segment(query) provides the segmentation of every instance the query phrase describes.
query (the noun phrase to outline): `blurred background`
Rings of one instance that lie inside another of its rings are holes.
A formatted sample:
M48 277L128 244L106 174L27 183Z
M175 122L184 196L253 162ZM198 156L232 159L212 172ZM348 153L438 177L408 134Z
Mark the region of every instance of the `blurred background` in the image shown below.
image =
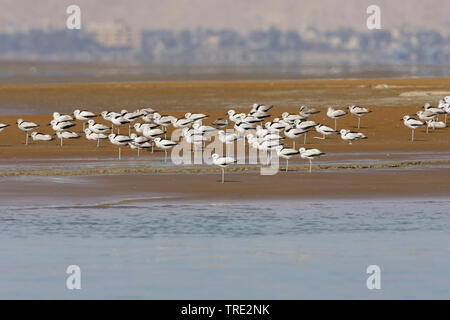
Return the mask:
M176 80L281 79L395 77L444 77L450 75L450 0L399 0L393 1L339 0L227 0L69 0L0 0L0 83L41 82L70 82L132 80ZM66 29L67 6L77 4L81 9L81 30ZM381 30L368 30L366 25L368 5L377 4L381 9Z

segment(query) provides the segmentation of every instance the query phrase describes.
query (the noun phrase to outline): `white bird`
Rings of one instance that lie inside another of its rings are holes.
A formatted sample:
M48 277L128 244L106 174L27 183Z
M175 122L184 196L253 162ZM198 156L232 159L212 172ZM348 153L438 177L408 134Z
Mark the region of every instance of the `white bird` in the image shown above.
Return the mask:
M75 132L63 131L57 131L56 134L59 139L60 139L60 144L62 148L63 144L63 139L77 139L81 137L76 133Z
M407 115L405 115L402 120L403 120L404 125L412 130L412 136L411 140L413 143L414 139L414 130L419 127L424 126L424 123Z
M315 114L319 113L321 111L316 110L315 108L311 108L307 106L303 105L300 107L299 114L299 115L305 118L307 118L312 115Z
M26 132L26 145L28 145L28 132L38 128L40 126L32 122L26 122L22 119L18 119L17 122L18 128L23 131Z
M341 117L342 117L347 114L347 112L343 110L335 109L332 107L328 107L327 114L328 117L332 119L334 119L335 123L335 131L337 128L337 119Z
M98 134L103 133L104 133L112 128L100 123L96 123L95 121L91 119L92 120L88 120L88 129L93 132Z
M142 116L151 115L158 111L156 111L153 109L149 107L147 108L145 108L139 109L139 113L140 112Z
M299 151L295 149L285 148L284 147L280 145L275 148L276 151L279 158L280 157L286 159L286 173L288 170L288 163L289 159L296 155L297 155L300 153Z
M235 124L234 127L234 128L239 134L244 135L248 132L254 130L254 129L253 125L248 123L242 122L238 120Z
M156 128L152 129L149 127L145 127L142 132L143 136L147 137L148 138L153 139L162 135L166 133L167 132L159 128Z
M446 123L441 121L440 121L431 120L427 121L427 130L428 132L428 128L432 128L433 130L438 129L446 128L447 127Z
M367 138L364 134L351 131L352 130L342 129L340 130L341 138L345 141L349 141L349 144L352 144L352 141L354 141L362 139L367 139Z
M268 130L273 133L278 133L285 129L286 127L287 126L283 123L275 122L266 122L264 125L264 127Z
M220 167L222 171L222 183L224 183L224 169L230 165L231 164L233 164L237 162L233 157L221 157L217 154L215 152L212 156L213 164Z
M85 136L87 140L96 140L97 142L97 147L99 147L100 141L108 138L108 136L102 133L94 132L88 128L84 129Z
M358 117L358 129L360 129L360 123L361 117L371 112L369 109L353 105L352 105L348 107L348 108L351 114L352 114Z
M145 129L149 130L154 129L158 127L158 125L154 123L135 123L134 126L133 126L136 131L137 132L142 134Z
M437 114L433 112L429 111L423 111L421 110L416 113L416 114L420 119L424 121L435 120L437 116Z
M182 128L189 127L194 121L194 120L186 118L181 118L179 119L172 119L172 124L174 128Z
M287 112L283 112L281 116L283 120L284 120L290 124L294 123L297 120L302 120L305 118L298 114L291 114Z
M87 121L91 119L92 118L96 117L96 114L92 112L86 110L82 110L76 109L78 110L74 110L73 114L74 114L76 120L83 121ZM85 122L83 122L83 132L85 129Z
M230 121L235 123L239 121L243 121L241 119L241 114L237 114L235 110L232 109L228 111L227 114L229 117L229 119Z
M295 150L295 140L299 138L302 135L306 135L307 131L302 129L292 127L291 125L290 127L286 128L284 132L285 136L290 139L293 140L293 147Z
M299 150L301 158L306 159L308 159L310 164L309 169L310 174L312 170L312 160L321 156L322 155L326 154L317 149L300 148Z
M117 146L118 146L119 158L120 161L121 159L121 146L126 146L130 142L134 140L129 137L129 136L120 135L112 133L108 135L108 137L111 143Z
M315 129L318 133L322 134L322 138L318 137L315 137L313 138L320 139L324 140L326 135L329 135L333 133L337 133L338 131L327 126L320 124L318 124L315 128Z
M129 125L130 121L124 118L123 116L119 115L112 115L109 119L113 126L115 125L117 127L117 131L119 135L120 133L120 126L128 123Z
M1 132L5 129L11 125L7 124L4 124L0 123L0 132Z
M165 115L161 115L157 112L153 114L153 118L155 123L165 128L171 124L172 124L173 120L176 119L174 116ZM165 139L166 137L166 132L165 134Z
M45 134L37 132L33 132L32 131L31 136L34 142L35 141L52 141L53 139L53 137L51 135L47 134Z
M141 112L138 110L134 112L128 112L127 110L123 109L121 112L121 116L126 120L128 121L128 135L130 135L131 131L131 123L133 122L142 116Z
M438 107L444 111L444 123L447 123L447 115L450 114L450 102L447 102L443 99L442 98L439 102L439 106Z
M425 105L423 107L425 111L429 111L433 113L439 114L443 114L446 112L444 111L440 108L436 108L431 106L429 103L425 103Z
M303 144L306 144L307 132L316 126L317 124L316 122L309 120L304 120L298 119L300 120L295 120L294 123L296 127L297 128L301 130L305 131Z
M177 145L177 143L173 141L164 139L162 139L158 137L159 138L155 138L154 141L157 147L164 150L165 154L165 163L167 159L167 150L170 149L176 145Z
M191 128L193 128L195 133L198 134L206 134L206 135L211 133L217 131L217 129L213 127L201 124L201 121L195 121Z
M129 142L129 145L132 146L133 150L135 147L138 151L138 157L140 157L140 149L152 147L151 146L150 142L149 144L150 139L146 137L142 136L138 136L137 134L133 133L130 136L131 139L133 139L133 141Z
M254 103L256 104L253 104L251 111L256 111L267 112L274 106L269 105L261 104Z
M56 120L52 120L50 123L50 124L55 132L61 132L66 130L75 126L75 124L68 121L65 121L59 122Z
M72 121L74 120L72 116L64 114L61 115L60 113L56 112L54 112L53 115L53 119L57 121L55 122L61 122Z
M188 112L188 113L185 114L185 118L191 120L192 120L192 122L199 120L202 120L208 118L208 116L204 114L200 113L193 114Z
M260 120L262 120L271 116L266 112L264 112L256 110L252 110L251 112L250 110L249 116L255 117L256 118Z

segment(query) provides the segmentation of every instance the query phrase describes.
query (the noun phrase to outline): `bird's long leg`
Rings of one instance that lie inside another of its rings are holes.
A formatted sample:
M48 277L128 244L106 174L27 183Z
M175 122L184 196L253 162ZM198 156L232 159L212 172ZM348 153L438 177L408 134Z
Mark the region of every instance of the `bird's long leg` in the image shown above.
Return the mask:
M447 112L444 117L444 122L446 125L447 121Z
M286 170L284 171L288 172L288 158L286 161Z
M306 144L306 142L307 132L305 132L304 137L304 143L302 144Z
M337 130L337 120L335 117L334 121L335 119L335 128L333 129Z
M429 128L427 123L426 133L428 134L429 132Z
M129 123L128 128L129 126L128 135L132 134L131 133L131 128Z
M326 138L325 134L321 134L323 135L322 139L325 140Z
M224 183L224 168L220 168L222 169L222 183Z
M140 156L140 147L136 148L138 149L138 159Z
M121 149L119 145L119 160L121 160Z
M28 145L28 132L26 132L26 145Z
M310 158L309 160L310 164L309 171L311 174L312 170L312 162Z
M99 146L100 139L98 137L97 142L97 149Z
M165 148L165 157L164 161L166 164L167 158L167 151Z
M293 149L295 149L295 138L293 141Z
M412 143L414 140L414 129L412 129Z
M360 129L360 117L358 117L358 129Z
M60 145L62 148L63 144L63 139L61 136L60 141Z
M118 136L120 133L120 126L117 127L118 132Z
M114 133L114 125L112 122L111 133Z
M85 129L85 122L83 122L83 133Z

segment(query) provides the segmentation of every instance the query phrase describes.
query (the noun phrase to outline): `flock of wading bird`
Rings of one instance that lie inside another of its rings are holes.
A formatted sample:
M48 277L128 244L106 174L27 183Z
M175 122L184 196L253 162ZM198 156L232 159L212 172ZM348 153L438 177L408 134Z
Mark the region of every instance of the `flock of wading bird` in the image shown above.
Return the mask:
M342 139L350 144L354 141L368 138L362 133L345 129L337 130L337 120L349 113L357 117L357 128L360 129L361 117L370 113L369 109L353 105L347 107L348 112L341 109L328 108L327 116L334 120L334 128L309 120L309 117L321 111L302 105L298 113L292 113L284 112L281 116L270 121L264 121L271 116L269 112L274 106L262 104L254 104L249 113L238 113L234 110L229 110L227 114L228 118L219 118L212 122L212 126L204 125L201 121L209 117L201 113L187 113L181 118L168 115L162 115L151 108L140 109L132 112L123 109L120 113L109 111L103 111L99 115L86 110L75 110L72 115L54 112L52 121L48 124L56 133L52 135L38 132L39 125L35 123L21 119L16 120L18 128L26 133L25 145L28 145L29 133L33 141L53 141L55 134L62 147L64 139L80 139L80 134L69 130L76 125L72 121L83 121L83 132L86 139L96 141L99 148L100 141L108 139L110 143L118 147L119 161L121 157L121 147L129 147L136 150L139 158L140 150L159 148L165 152L165 162L167 158L167 151L175 146L177 142L167 139L167 129L171 126L182 131L183 140L195 147L204 147L206 141L210 141L212 136L216 134L219 140L226 145L234 144L238 139L246 139L250 148L268 152L275 151L277 156L286 160L286 171L288 171L288 160L299 154L301 158L309 160L309 172L311 172L312 160L326 154L315 148L305 148L295 149L295 141L303 135L303 144L306 144L307 133L313 129L323 136L314 139L323 139L332 134L339 134ZM414 141L414 130L425 125L427 134L429 128L436 129L446 128L447 115L450 111L450 95L439 101L438 107L434 107L427 103L415 114L419 119L406 115L402 118L404 125L412 130L411 140ZM211 162L222 169L222 182L224 182L224 168L237 162L233 157L213 154ZM123 125L128 126L128 135L120 135L120 129ZM292 141L292 148L285 147L282 141L288 139ZM100 116L105 120L108 125L97 122L93 119ZM10 125L0 123L0 133ZM446 116L444 121L437 121L440 115ZM233 123L233 130L223 130Z

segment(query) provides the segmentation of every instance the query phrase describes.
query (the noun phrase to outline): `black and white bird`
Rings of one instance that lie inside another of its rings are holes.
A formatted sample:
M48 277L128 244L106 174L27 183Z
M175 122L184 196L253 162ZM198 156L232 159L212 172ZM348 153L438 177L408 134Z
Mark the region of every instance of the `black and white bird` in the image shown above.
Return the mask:
M177 145L177 143L171 140L163 139L162 139L158 137L153 140L157 147L164 150L165 154L165 163L167 160L167 151Z
M427 122L427 131L428 133L428 128L430 128L434 130L437 129L442 129L447 127L446 123L442 121L430 120L428 121Z
M305 118L298 114L287 113L289 112L283 112L281 116L283 120L290 124L292 124L297 120L302 120Z
M109 119L112 124L112 131L114 127L114 124L117 128L117 133L120 134L120 127L125 124L130 124L130 121L126 119L121 115L120 114L118 115L111 115Z
M286 128L286 124L278 122L273 122L274 121L270 122L266 122L264 125L264 127L268 130L273 133L278 133L280 132Z
M227 127L229 123L227 119L223 118L219 118L217 119L212 123L216 128L220 128L221 129Z
M253 130L255 130L254 126L251 124L239 121L237 121L234 126L234 129L241 135L245 135L249 132Z
M74 110L73 114L76 120L82 121L87 121L91 119L96 117L96 114L92 112L86 110L82 110L76 109L78 110ZM84 122L83 123L83 130L84 132L85 128L86 123Z
M145 129L149 130L158 128L160 126L154 123L135 123L133 126L136 132L142 134Z
M121 147L123 146L127 146L129 142L134 141L128 136L126 136L112 133L108 135L109 140L111 143L112 144L118 146L119 161L120 159L121 161Z
M23 131L26 132L26 143L24 144L28 145L28 132L36 129L40 126L32 122L27 122L20 118L17 121L18 128Z
M434 120L436 119L438 114L434 112L430 111L424 111L420 110L414 115L417 115L421 120L425 121Z
M149 148L151 147L150 140L149 138L142 136L138 136L137 134L133 133L130 136L130 138L134 141L129 142L130 147L133 149L137 149L138 153L138 157L140 157L140 150L143 149Z
M332 107L328 107L327 112L327 116L332 119L334 119L335 124L335 128L333 129L337 130L337 119L338 119L346 115L347 113L347 112L343 110L335 109Z
M300 128L295 128L292 126L285 128L284 134L285 136L293 141L293 147L295 150L295 141L302 135L306 135L307 131L308 130L298 129Z
M161 128L165 128L172 124L173 120L176 119L174 116L165 115L161 115L157 112L153 114L153 121L157 124L161 126ZM165 134L165 139L166 137L166 132ZM166 131L165 129L164 131Z
M54 112L53 115L53 119L57 122L61 122L72 121L74 120L72 116L65 114L61 114L57 112Z
M303 117L303 118L307 118L312 115L319 113L321 111L316 110L315 108L311 108L307 106L303 105L300 107L299 114L299 115Z
M351 105L347 108L350 112L352 114L358 117L358 129L360 129L360 123L361 117L367 114L372 112L372 111L366 108L357 106L355 105Z
M270 105L260 104L255 103L252 107L251 112L256 111L264 112L266 113L271 109L274 107Z
M325 140L325 137L334 133L338 133L338 131L322 124L317 124L319 125L315 126L315 130L319 133L322 134L322 138L318 137L315 137L313 138Z
M54 139L51 135L47 134L45 134L37 132L32 132L31 135L33 141L52 141Z
M205 119L209 117L208 116L204 114L200 113L193 113L195 114L190 113L186 113L185 116L185 118L191 120L192 122Z
M310 166L309 167L309 171L311 174L312 170L312 160L326 154L317 149L309 148L311 149L305 148L300 148L299 150L301 158L306 159L310 160L309 161Z
M5 129L11 125L7 124L0 123L0 132L1 132Z
M191 126L194 122L194 120L186 118L182 118L176 119L177 118L173 119L172 120L172 124L174 128L183 128Z
M222 157L220 156L216 153L215 152L212 156L212 160L213 164L220 167L222 171L222 183L224 183L224 172L226 167L237 162L233 157Z
M56 120L51 120L50 125L55 132L62 132L67 130L70 128L74 127L76 125L73 123L68 121L64 121L60 122Z
M63 144L63 139L77 139L81 137L76 133L75 132L63 131L57 131L56 134L57 136L60 140L60 145L62 148Z
M349 141L349 144L352 144L352 141L354 141L362 139L367 139L367 138L364 134L345 129L341 129L340 131L341 137L344 141Z
M421 127L425 125L426 124L422 122L407 115L406 115L400 120L403 120L404 125L412 130L412 134L411 139L412 143L414 140L414 132L416 128Z
M100 123L96 123L94 120L90 119L89 121L88 119L88 129L94 133L100 134L101 133L105 133L110 130L112 128Z
M299 119L294 121L295 126L299 129L305 131L303 144L306 144L307 132L316 126L317 124L316 122L309 120L305 120Z
M88 128L87 128L85 129L84 130L85 136L87 140L93 140L97 141L97 149L100 145L100 140L103 140L108 139L108 136L102 133L94 132Z
M241 114L237 114L235 110L231 109L232 110L228 110L227 113L228 116L230 121L235 123L239 121L242 122L241 116L242 116Z
M288 163L289 159L296 155L297 155L300 153L299 151L295 149L285 148L282 146L277 146L275 149L278 156L286 160L286 173L288 170Z

